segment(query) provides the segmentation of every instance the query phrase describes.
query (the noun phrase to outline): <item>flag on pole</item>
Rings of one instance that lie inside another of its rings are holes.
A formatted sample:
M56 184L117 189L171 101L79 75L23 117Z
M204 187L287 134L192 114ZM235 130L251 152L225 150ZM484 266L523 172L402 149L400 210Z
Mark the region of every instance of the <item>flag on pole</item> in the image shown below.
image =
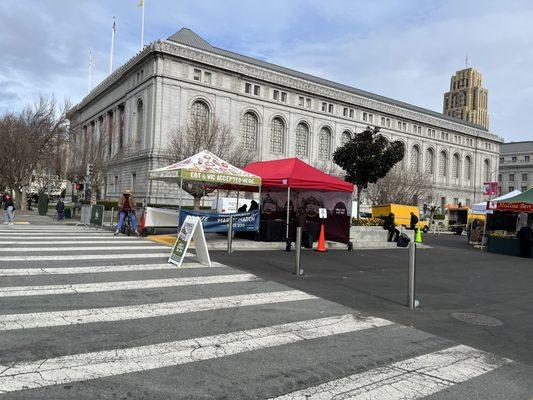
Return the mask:
M113 17L113 21L112 28L113 33L117 32L116 31L116 26L115 17Z
M139 0L137 7L143 7L144 5L144 0Z

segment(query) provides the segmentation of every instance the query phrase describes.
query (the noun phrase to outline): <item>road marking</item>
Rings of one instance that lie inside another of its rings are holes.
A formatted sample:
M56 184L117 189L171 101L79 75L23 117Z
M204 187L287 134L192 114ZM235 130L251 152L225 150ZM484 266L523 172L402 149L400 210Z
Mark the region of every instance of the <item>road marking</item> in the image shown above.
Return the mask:
M86 274L114 272L129 272L155 270L167 270L190 269L194 269L220 267L226 267L228 266L216 262L212 262L211 267L198 263L185 263L179 268L172 264L167 263L149 264L119 265L98 266L80 267L64 267L50 268L46 267L38 268L14 268L0 269L0 276L23 276L46 275Z
M146 250L157 249L169 249L169 246L160 245L156 245L152 244L151 246L140 245L140 241L138 245L130 245L130 244L118 246L86 246L64 247L18 247L0 248L0 252L13 252L17 251L24 252L34 252L73 251L93 251L116 250L138 250L142 247L146 247Z
M169 258L169 252L165 252L163 253L143 253L121 254L74 254L70 255L30 256L4 256L0 257L0 262L9 261L63 261L86 260L97 260L118 259L127 260L132 259L155 258Z
M114 237L112 232L85 232L82 231L78 232L48 232L50 233L42 232L37 232L31 233L27 232L23 233L19 232L0 232L0 239L3 237L37 238L41 237L46 239L52 237L63 238L61 239L69 238L67 239L78 237L80 236L93 237L99 236L104 237ZM41 236L34 236L39 235ZM78 236L71 236L76 235Z
M140 241L139 237L129 236L131 237L123 236L113 236L110 234L95 234L91 236L82 235L80 236L36 236L12 237L6 238L6 240L25 241L31 243L42 243L36 240L54 240L56 244L58 240L67 240L72 241L92 239L101 240L106 240L110 242L115 241ZM5 243L2 237L0 237L0 243Z
M233 274L229 275L202 276L164 279L142 280L78 284L56 285L0 287L0 297L32 296L65 294L75 294L142 289L148 289L210 284L243 282L259 280L259 278L251 274Z
M463 345L457 346L394 363L384 367L377 368L291 393L275 398L275 400L320 400L333 399L368 400L372 399L405 400L418 399L438 392L452 386L484 374L511 362L511 360L500 358L488 353Z
M137 244L153 245L153 241L144 241L134 237L129 238L132 240L126 240L126 237L122 240L113 239L109 238L95 238L92 240L72 240L71 241L69 237L69 242L63 242L56 240L50 241L46 240L44 241L26 240L4 241L0 241L1 245L31 245L29 244L38 245L65 245L65 246L73 244L118 244L131 243L132 241Z
M390 325L392 322L378 318L356 316L349 314L345 315L297 322L203 337L136 347L110 350L72 355L0 366L0 392L9 392L99 378L172 366L212 359L320 338Z
M93 323L141 319L213 310L259 305L318 299L314 296L297 290L285 291L207 298L192 300L126 306L46 312L2 315L0 317L0 331L74 325Z

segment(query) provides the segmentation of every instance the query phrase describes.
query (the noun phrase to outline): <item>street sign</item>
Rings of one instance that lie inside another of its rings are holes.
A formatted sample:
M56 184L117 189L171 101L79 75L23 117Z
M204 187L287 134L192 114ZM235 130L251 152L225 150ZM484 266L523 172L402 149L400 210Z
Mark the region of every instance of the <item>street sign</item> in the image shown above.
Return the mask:
M322 219L326 219L327 217L327 209L325 208L319 208L319 218Z
M187 216L179 232L170 256L168 262L180 267L189 247L191 240L194 240L196 255L199 262L206 265L211 266L211 263L203 230L200 218L195 216Z

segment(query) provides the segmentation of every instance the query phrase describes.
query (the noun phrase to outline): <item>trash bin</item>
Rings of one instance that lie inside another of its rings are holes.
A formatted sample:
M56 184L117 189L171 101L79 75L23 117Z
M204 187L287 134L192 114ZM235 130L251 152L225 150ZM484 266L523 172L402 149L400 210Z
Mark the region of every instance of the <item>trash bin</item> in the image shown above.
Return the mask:
M71 219L72 217L72 209L70 208L65 208L64 211L64 218L67 219Z

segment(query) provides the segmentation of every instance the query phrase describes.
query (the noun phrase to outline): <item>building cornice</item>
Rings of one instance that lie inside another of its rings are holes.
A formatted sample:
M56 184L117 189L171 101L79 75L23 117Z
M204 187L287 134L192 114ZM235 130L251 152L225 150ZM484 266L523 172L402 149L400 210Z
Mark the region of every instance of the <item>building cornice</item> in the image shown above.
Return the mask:
M187 46L167 40L159 40L150 44L120 67L98 85L77 105L68 112L80 110L118 81L139 62L151 53L162 53L208 65L259 80L290 88L301 92L305 92L360 107L435 127L440 129L453 131L496 142L503 143L503 139L496 135L471 127L398 106L365 97L300 78L292 76L231 58Z

